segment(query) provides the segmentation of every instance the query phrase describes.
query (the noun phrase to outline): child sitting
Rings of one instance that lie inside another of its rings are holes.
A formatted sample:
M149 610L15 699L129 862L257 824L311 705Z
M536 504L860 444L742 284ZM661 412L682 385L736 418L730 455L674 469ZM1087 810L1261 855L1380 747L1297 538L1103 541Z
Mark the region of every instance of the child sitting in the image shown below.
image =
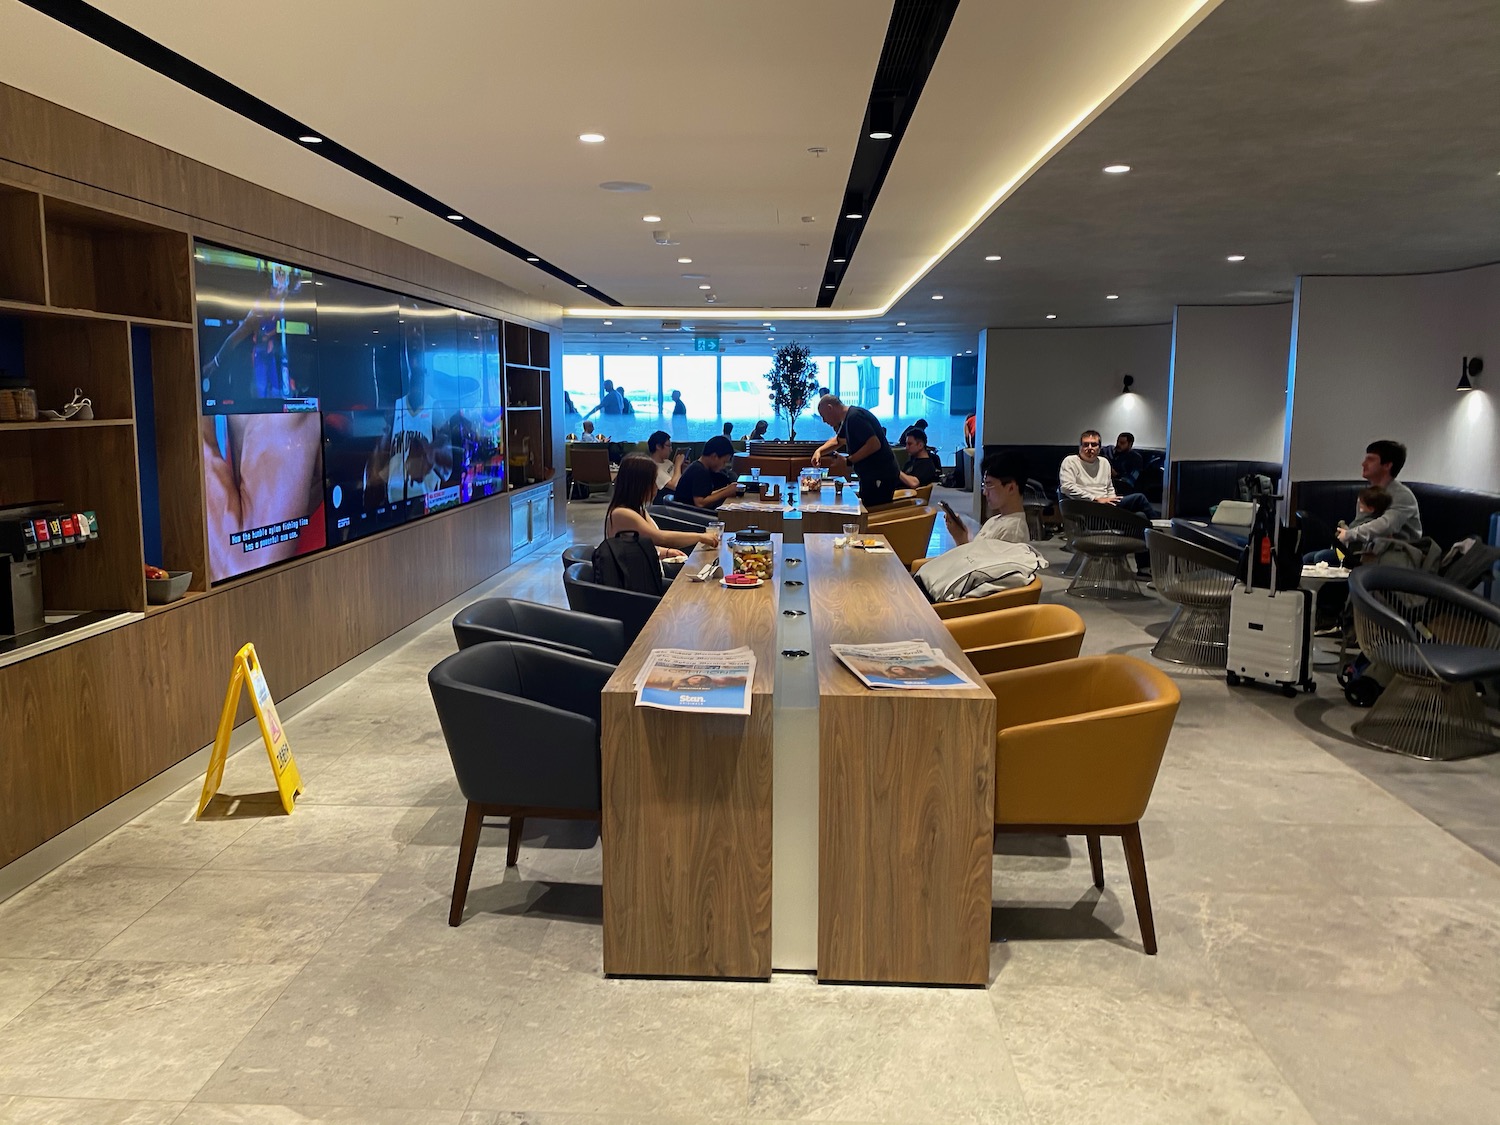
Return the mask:
M1391 496L1381 487L1367 487L1358 494L1356 506L1356 517L1352 524L1346 525L1344 521L1339 521L1339 527L1356 528L1384 514L1391 507ZM1304 558L1304 564L1326 563L1331 566L1341 565L1342 555L1338 549L1332 547L1321 551L1311 553ZM1367 552L1360 557L1360 562L1371 562L1373 556Z

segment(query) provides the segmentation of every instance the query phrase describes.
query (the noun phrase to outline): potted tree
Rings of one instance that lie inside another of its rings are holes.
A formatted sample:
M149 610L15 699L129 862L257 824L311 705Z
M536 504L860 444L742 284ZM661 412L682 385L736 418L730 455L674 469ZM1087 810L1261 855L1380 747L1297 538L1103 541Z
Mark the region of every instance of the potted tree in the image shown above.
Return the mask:
M774 356L772 368L766 375L770 391L770 400L776 417L786 416L789 422L789 440L796 441L796 421L812 400L817 391L817 364L810 361L808 349L794 342L778 348Z

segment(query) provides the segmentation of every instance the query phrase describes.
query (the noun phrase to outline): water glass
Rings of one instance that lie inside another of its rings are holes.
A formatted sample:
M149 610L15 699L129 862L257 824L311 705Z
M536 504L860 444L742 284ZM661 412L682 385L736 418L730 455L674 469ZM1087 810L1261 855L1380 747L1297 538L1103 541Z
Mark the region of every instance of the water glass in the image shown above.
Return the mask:
M751 468L751 476L753 481L759 483L761 472L759 466Z
M842 524L843 535L851 540L859 537L861 533L859 524L856 521Z

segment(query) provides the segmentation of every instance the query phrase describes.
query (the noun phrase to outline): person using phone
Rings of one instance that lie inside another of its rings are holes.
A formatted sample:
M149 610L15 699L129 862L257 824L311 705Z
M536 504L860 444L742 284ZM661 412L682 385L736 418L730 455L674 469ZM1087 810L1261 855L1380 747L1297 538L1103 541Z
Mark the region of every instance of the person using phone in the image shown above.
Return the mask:
M1029 528L1025 517L1021 491L1025 480L1025 463L1020 455L1012 451L1000 451L985 459L981 467L983 494L994 515L976 532L972 532L945 501L940 501L945 524L956 545L966 544L976 539L993 539L1007 542L1026 543L1030 541Z
M674 493L681 479L685 458L683 453L674 451L670 435L665 431L657 430L650 435L647 442L649 455L656 464L656 485L659 493L667 494Z

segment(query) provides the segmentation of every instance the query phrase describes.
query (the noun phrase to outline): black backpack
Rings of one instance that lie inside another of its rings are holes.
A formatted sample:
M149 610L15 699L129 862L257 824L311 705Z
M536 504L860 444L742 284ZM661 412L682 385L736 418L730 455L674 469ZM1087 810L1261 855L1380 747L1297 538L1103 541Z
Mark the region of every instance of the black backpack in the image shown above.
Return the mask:
M592 555L593 578L596 584L659 597L666 591L661 564L655 546L650 539L632 531L624 531L600 543Z

